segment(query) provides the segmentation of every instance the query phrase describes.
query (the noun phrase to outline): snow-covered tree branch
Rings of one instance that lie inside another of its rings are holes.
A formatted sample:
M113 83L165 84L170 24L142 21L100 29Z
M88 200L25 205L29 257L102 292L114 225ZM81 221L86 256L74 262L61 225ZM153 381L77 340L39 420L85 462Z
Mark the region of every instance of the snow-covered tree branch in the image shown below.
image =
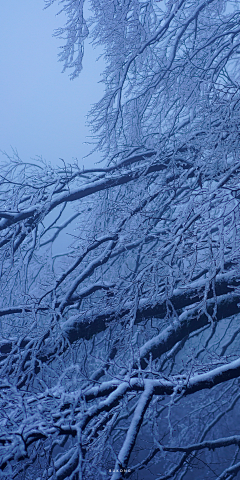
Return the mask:
M148 480L233 479L240 472L239 399L240 358L239 351L240 272L239 267L240 229L240 91L238 67L240 49L240 3L223 0L170 0L90 1L92 19L86 17L82 0L63 0L59 2L68 22L57 33L67 41L60 56L65 68L73 68L72 78L81 71L86 36L101 46L106 63L104 96L93 109L90 118L101 163L94 168L82 170L77 163L55 167L40 161L25 163L16 154L1 164L0 201L0 372L0 470L3 478L65 480L144 478ZM64 239L66 231L71 239L66 246Z

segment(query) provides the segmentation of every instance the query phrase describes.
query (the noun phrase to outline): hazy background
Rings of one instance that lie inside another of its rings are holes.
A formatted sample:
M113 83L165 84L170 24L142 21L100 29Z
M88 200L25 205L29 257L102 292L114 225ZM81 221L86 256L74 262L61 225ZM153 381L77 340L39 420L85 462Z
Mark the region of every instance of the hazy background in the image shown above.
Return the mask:
M100 99L103 88L98 83L104 62L95 60L99 54L90 45L86 46L82 72L79 78L71 82L68 76L70 72L61 73L63 66L58 60L57 55L61 44L60 40L52 36L54 29L64 25L65 18L63 14L55 16L61 8L55 4L44 11L44 0L8 0L0 2L0 42L1 46L0 65L0 113L1 117L0 140L0 149L11 155L11 147L17 150L20 157L24 162L39 155L52 164L60 163L59 158L63 158L66 162L70 162L77 157L80 165L91 165L100 159L95 153L92 159L81 159L90 151L90 147L84 144L88 139L90 132L85 124L87 114L92 104Z

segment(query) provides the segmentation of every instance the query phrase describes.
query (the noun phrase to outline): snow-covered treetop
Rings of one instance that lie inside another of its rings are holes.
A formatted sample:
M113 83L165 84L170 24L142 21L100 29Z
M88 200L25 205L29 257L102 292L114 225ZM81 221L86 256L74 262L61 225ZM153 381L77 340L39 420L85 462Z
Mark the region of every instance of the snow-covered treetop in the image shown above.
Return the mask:
M237 58L240 38L238 2L233 2L226 0L180 0L158 1L125 0L121 1L91 0L89 18L84 19L84 0L61 0L59 3L67 16L66 26L57 30L56 35L65 38L65 45L61 47L60 60L64 62L64 70L68 68L72 69L71 78L75 78L81 71L84 43L88 35L94 45L101 45L106 65L102 78L105 86L105 95L92 110L90 120L98 148L102 147L111 157L130 148L148 148L160 151L169 144L175 144L178 137L177 133L184 130L189 140L196 130L201 132L206 118L206 111L212 122L216 122L216 111L222 107L224 122L230 111L226 112L225 103L232 97L232 110L239 87L239 74L237 66ZM50 0L46 5L54 2Z

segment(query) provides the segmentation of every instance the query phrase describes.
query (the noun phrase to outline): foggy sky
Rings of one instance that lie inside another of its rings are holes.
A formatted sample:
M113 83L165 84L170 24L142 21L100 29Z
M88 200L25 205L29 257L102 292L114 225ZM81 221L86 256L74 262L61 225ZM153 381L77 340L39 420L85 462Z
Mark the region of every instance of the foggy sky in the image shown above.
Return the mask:
M54 29L64 25L64 15L55 15L61 8L55 5L43 11L44 0L8 0L0 3L0 42L1 46L0 67L0 107L1 117L0 140L0 149L11 155L11 147L17 150L21 159L27 161L39 155L52 164L59 163L59 158L63 158L67 162L71 162L73 158L78 158L80 164L89 165L101 159L96 153L91 160L81 160L91 149L84 143L90 133L85 124L86 116L92 104L100 99L103 87L97 83L100 79L100 73L103 68L103 61L96 62L96 58L99 54L90 45L86 47L83 71L78 79L71 81L68 76L70 72L61 73L63 65L58 61L57 56L61 42L52 36Z

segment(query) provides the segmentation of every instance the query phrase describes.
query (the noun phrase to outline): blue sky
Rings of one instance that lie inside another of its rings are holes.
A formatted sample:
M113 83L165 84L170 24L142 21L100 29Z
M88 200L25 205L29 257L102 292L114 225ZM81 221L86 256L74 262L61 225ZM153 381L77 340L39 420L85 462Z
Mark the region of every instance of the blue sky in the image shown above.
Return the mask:
M59 163L59 158L63 158L68 163L74 158L78 158L80 165L89 166L100 159L96 153L91 159L82 159L91 149L84 143L90 133L85 124L87 114L92 104L100 99L103 89L102 85L98 84L103 66L103 61L95 62L99 53L90 46L86 46L83 71L78 79L71 82L68 75L70 72L61 73L62 65L57 59L58 47L62 44L59 40L52 37L53 31L64 23L64 15L55 16L59 9L57 4L45 10L43 0L8 0L0 3L0 42L1 46L0 67L0 107L1 117L0 140L0 149L11 155L11 147L17 150L21 159L27 161L37 156L41 156L53 165Z

